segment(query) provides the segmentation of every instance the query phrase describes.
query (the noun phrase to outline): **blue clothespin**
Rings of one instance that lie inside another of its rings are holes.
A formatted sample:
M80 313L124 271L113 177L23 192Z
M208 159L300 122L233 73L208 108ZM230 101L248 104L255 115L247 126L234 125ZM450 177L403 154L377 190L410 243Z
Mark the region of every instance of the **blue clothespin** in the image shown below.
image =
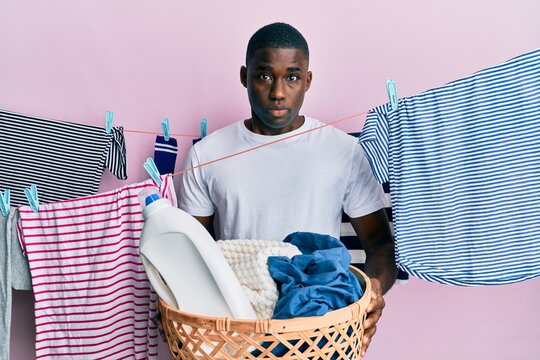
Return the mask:
M114 113L111 111L106 111L106 121L105 130L107 134L110 134L112 130L112 128Z
M169 120L167 117L165 117L162 122L161 124L164 136L165 141L169 141L170 137L170 133Z
M24 188L24 192L29 203L29 204L33 211L37 213L39 210L39 199L37 186L33 183L30 188Z
M200 135L201 139L205 137L207 134L207 122L208 122L206 118L203 118L200 124Z
M6 188L4 192L0 191L0 210L2 214L2 215L7 217L9 215L10 201L10 190Z
M144 167L149 174L150 176L158 186L161 186L162 184L159 171L152 158L148 157L144 164Z
M386 85L392 109L392 110L396 111L398 108L398 103L397 90L395 82L391 79L390 78L386 80Z

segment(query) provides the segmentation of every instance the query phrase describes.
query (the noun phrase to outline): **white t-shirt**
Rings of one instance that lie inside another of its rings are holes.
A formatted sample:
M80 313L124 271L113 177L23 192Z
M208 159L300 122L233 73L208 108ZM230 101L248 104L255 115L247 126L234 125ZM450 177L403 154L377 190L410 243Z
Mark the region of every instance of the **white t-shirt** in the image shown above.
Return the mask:
M342 210L352 218L369 214L384 207L382 187L376 182L367 160L357 139L336 128L328 126L314 131L189 171L183 174L180 193L179 207L193 216L210 216L217 210L220 225L218 239L260 239L281 241L289 234L296 231L305 231L326 234L339 238ZM320 126L325 124L305 116L305 122L300 128L282 135L268 136L254 133L247 129L242 120L212 133L193 146L187 157L186 167L191 167Z

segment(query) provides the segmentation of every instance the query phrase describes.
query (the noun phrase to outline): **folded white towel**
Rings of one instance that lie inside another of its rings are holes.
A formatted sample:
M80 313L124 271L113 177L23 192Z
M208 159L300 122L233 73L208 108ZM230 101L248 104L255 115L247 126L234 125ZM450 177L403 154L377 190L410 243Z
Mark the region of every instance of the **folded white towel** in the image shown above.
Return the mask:
M268 270L268 256L285 256L289 258L301 254L297 247L292 244L274 241L260 240L221 240L216 242L223 253L225 258L232 268L238 278L256 313L259 318L271 318L278 298L278 292L277 287Z

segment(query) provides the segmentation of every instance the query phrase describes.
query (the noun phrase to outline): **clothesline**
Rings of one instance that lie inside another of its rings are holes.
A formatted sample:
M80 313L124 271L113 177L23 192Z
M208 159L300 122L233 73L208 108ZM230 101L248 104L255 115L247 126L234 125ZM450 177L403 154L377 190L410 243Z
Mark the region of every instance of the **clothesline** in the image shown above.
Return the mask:
M163 135L163 133L162 132L158 132L144 131L139 130L123 129L124 132L135 133L147 134L156 135ZM186 137L193 138L195 139L200 137L200 135L189 134L171 133L170 136L181 137Z
M345 117L311 129L307 130L294 134L263 144L241 151L206 162L193 167L187 168L183 170L176 172L172 174L168 174L165 176L171 177L205 166L234 157L265 147L299 136L303 135L310 132L321 129L325 127L333 125L337 123L352 119L362 115L365 115L369 112L363 112Z

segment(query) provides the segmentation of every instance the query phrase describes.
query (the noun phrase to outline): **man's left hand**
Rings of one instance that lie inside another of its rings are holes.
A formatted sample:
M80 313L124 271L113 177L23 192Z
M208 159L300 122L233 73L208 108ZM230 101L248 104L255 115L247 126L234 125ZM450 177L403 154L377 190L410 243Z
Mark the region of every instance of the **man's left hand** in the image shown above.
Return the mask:
M383 309L385 305L385 302L382 296L382 292L381 285L379 280L374 278L370 278L372 287L372 295L370 303L367 309L367 317L363 324L364 330L364 334L362 340L361 356L364 356L370 343L372 338L377 330L377 323L382 314Z

